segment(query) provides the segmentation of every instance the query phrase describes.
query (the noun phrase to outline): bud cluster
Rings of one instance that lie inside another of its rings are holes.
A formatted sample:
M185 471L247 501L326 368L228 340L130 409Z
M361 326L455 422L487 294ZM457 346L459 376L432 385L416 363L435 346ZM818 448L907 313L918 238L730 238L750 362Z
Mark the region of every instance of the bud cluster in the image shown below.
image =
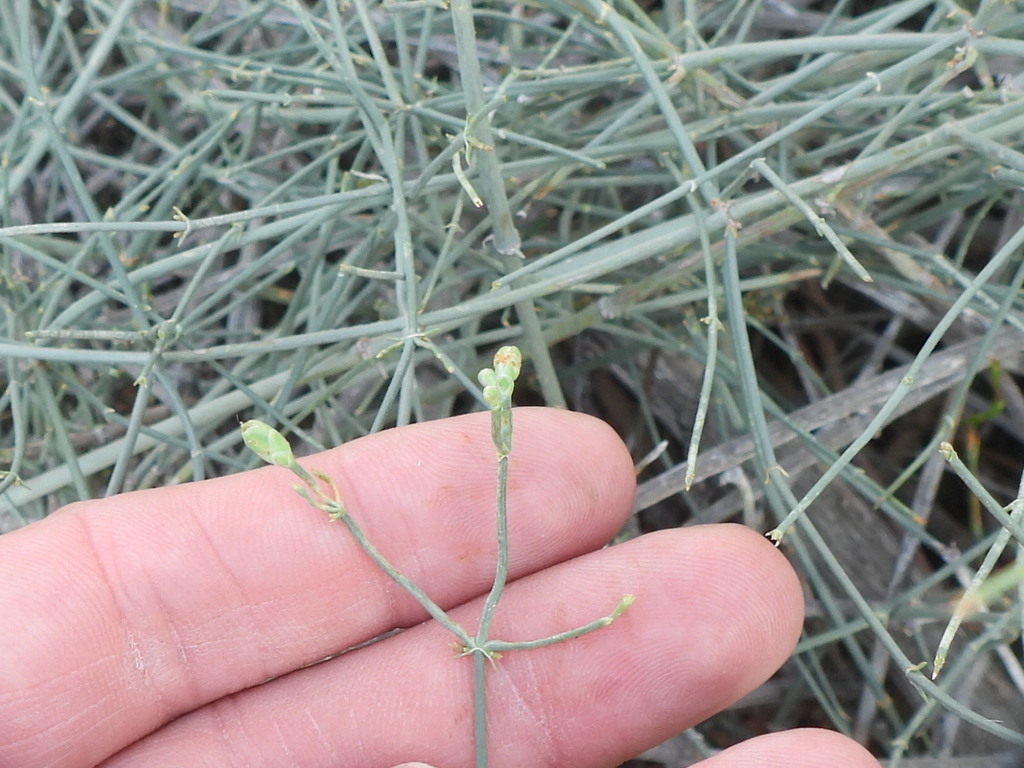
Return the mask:
M519 349L513 346L506 346L499 349L494 355L494 368L486 368L480 371L478 379L483 388L483 397L488 406L493 410L511 408L511 397L515 381L519 375L522 363L522 355Z
M499 458L505 458L511 453L512 425L512 395L514 384L520 373L522 362L522 354L516 346L506 346L499 349L494 355L494 368L487 368L480 371L478 378L483 388L483 398L492 412L492 439L498 451Z

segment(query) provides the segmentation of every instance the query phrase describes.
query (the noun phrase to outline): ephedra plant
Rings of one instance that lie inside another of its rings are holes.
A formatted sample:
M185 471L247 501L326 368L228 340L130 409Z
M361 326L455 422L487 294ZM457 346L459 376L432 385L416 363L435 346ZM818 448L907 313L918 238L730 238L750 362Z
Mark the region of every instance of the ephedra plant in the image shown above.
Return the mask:
M510 651L534 649L566 641L608 625L633 602L633 595L624 595L612 612L587 624L551 636L530 641L508 642L490 638L489 633L494 613L506 584L508 568L507 505L507 471L512 448L512 392L521 368L522 356L518 347L504 346L494 355L494 368L484 368L479 375L483 398L490 410L492 438L498 457L496 519L498 551L494 580L483 607L475 634L458 624L419 587L396 569L379 551L347 512L336 484L328 475L317 470L307 470L297 462L286 438L278 431L258 420L248 420L240 426L245 444L265 462L290 470L300 480L292 487L311 505L327 513L332 520L343 522L359 545L384 572L418 601L431 616L456 637L452 647L456 658L471 656L473 661L474 733L476 764L478 768L488 766L485 676L488 663L496 664L503 654Z

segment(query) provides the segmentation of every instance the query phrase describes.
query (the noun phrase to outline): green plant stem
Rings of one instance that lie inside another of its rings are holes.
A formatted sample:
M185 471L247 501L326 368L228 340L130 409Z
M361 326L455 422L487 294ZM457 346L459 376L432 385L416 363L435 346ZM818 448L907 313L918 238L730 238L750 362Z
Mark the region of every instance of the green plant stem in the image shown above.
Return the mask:
M996 252L970 285L966 287L936 325L916 356L903 380L862 433L821 476L780 524L768 534L777 543L785 532L875 435L913 386L917 374L947 331L960 316L975 296L992 277L1024 243L1024 228L1021 228Z
M1019 551L1021 535L1020 525L1024 512L1024 474L1020 478L1016 499L1010 504L1011 514L1007 515L960 459L949 443L943 443L939 451L956 473L995 516L1003 526L999 533L957 604L940 640L933 662L932 679L936 679L944 667L949 649L961 624L968 614L977 609L981 599L980 593L1012 536L1017 538Z
M314 476L300 465L296 464L290 468L305 484L309 491L300 493L314 506L325 512L334 520L342 520L358 544L378 567L422 605L427 612L444 627L454 634L466 647L473 647L473 640L463 628L449 618L445 611L441 608L415 584L394 567L369 540L345 508L340 499L326 496L321 489L320 478Z
M473 660L474 719L475 760L477 768L485 768L488 764L488 751L486 705L486 656L482 653L475 653Z
M486 102L480 71L472 4L469 0L452 0L451 11L466 105L467 115L480 115L478 122L466 129L467 141L474 136L488 148L483 151L476 151L473 155L482 183L483 194L490 216L495 250L501 256L506 272L514 272L522 258L521 237L515 226L508 197L506 193L502 165L495 147L495 136L491 126L491 114L485 111ZM524 332L523 342L532 358L545 401L551 407L568 408L542 330L537 308L531 299L523 299L515 302L516 311Z
M771 168L762 157L751 161L751 167L763 176L775 189L779 190L788 201L807 218L818 234L823 237L832 245L840 259L848 265L857 277L866 282L872 282L871 276L850 251L824 219L819 215L798 195L791 189L790 185Z
M471 0L451 0L451 13L467 115L481 115L478 123L470 129L467 125L467 141L473 134L486 146L486 150L474 153L480 172L484 198L490 213L496 251L503 255L518 255L521 243L520 235L515 227L502 176L501 164L494 150L494 137L491 128L491 115L484 112L487 101L484 94Z
M365 535L349 514L343 513L338 517L345 525L362 548L374 562L380 568L394 581L419 602L436 621L452 633L464 644L468 646L472 644L472 640L466 631L459 625L450 619L446 613L417 586L394 567L374 546Z
M952 470L964 483L1007 533L1015 538L1019 545L1024 546L1024 531L1021 527L1020 520L1016 521L1005 510L963 462L951 444L947 442L942 442L938 451Z
M634 602L634 596L627 594L620 601L614 610L609 614L579 627L536 640L509 642L493 640L489 640L483 645L486 655L516 650L527 650L545 647L573 639L610 625L617 618Z
M691 193L687 198L700 234L701 251L705 269L705 281L708 291L708 312L704 321L708 324L707 352L696 414L687 451L687 467L684 483L685 490L689 491L695 476L700 442L706 420L717 367L718 347L718 338L721 325L718 313L716 274L710 241L704 221L703 212L695 195Z
M497 532L498 550L494 581L483 608L479 627L476 637L477 644L483 646L486 642L495 609L506 585L508 570L508 534L506 501L507 497L508 454L499 457L498 470L497 511Z

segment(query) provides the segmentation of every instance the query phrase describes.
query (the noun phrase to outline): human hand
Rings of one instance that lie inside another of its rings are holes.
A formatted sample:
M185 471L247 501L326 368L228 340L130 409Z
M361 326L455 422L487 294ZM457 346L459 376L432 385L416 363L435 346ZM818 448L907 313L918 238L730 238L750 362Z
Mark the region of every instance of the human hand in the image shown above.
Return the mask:
M387 767L415 759L445 768L472 765L472 662L453 657L450 636L367 558L344 529L296 496L288 472L271 466L241 475L71 505L0 540L0 767L288 766ZM612 766L717 712L760 684L786 659L800 632L803 600L796 577L782 554L754 532L734 525L665 531L595 552L619 530L630 510L634 483L630 459L610 428L586 416L544 409L517 409L509 483L510 583L496 614L491 637L517 641L551 634L606 614L624 592L636 595L636 603L610 626L560 645L506 654L488 674L488 716L491 765L504 766ZM494 457L488 414L482 413L381 433L303 461L334 476L348 509L387 558L469 629L494 575ZM866 751L835 733L803 730L752 739L703 763L704 768L815 766L878 768ZM315 662L398 627L412 629L322 663Z

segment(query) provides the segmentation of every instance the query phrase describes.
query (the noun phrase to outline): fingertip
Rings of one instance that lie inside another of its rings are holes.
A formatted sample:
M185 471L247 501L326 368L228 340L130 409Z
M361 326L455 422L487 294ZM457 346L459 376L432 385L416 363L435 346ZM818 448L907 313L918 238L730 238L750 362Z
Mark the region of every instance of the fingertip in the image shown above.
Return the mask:
M798 642L805 616L805 602L802 585L796 571L786 554L761 533L740 524L728 524L726 527L734 531L748 541L752 556L758 559L766 573L770 573L774 587L773 596L774 607L780 618L788 627L792 648Z
M712 758L701 762L694 768L814 768L825 765L835 768L878 768L879 763L865 748L843 734L828 730L812 728L802 728L759 736L729 748Z
M698 548L710 572L730 572L734 577L721 581L723 593L717 596L721 604L743 606L748 621L754 626L767 627L766 636L773 638L772 647L778 667L787 658L799 639L804 619L804 597L799 578L785 554L758 532L743 525L730 523L693 527L686 530L703 538Z

